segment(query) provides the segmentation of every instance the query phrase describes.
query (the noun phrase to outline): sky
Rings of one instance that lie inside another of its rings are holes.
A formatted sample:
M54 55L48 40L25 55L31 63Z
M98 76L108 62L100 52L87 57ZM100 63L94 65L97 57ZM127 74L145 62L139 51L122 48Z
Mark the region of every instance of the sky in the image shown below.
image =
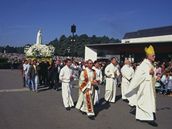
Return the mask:
M67 36L71 35L70 28L73 23L77 26L77 35L86 34L89 36L95 35L98 36L103 36L105 35L111 38L115 38L122 39L126 32L131 32L136 31L141 29L145 29L166 26L172 25L172 0L0 0L0 46L10 45L13 46L23 46L28 43L36 43L36 35L39 29L43 30L42 31L43 39L43 44L48 43L56 38L60 38L63 34Z

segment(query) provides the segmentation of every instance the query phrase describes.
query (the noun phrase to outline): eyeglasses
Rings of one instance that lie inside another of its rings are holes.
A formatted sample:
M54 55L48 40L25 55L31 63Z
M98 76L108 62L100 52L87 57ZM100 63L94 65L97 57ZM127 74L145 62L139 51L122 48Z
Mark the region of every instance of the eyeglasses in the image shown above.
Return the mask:
M92 63L87 63L90 64L94 64Z

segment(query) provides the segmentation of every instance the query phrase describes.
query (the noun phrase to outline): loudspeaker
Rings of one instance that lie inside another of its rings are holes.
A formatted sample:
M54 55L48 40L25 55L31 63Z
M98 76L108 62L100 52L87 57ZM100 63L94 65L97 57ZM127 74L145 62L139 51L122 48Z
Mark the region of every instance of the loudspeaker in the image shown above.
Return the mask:
M76 26L73 24L71 27L71 32L74 33L76 32Z

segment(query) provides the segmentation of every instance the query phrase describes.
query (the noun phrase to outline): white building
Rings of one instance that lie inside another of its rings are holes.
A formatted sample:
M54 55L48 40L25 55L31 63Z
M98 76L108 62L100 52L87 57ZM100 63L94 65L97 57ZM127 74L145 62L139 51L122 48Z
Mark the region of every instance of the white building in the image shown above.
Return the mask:
M172 41L172 26L168 26L164 27L154 28L149 29L139 30L135 32L130 32L125 34L122 40L122 43L147 43L162 42L168 42Z
M85 47L85 60L90 59L94 60L93 61L97 59L97 53L98 51L102 51L106 53L110 53L116 55L120 55L120 59L123 60L124 57L134 58L135 61L139 61L143 59L145 55L144 50L145 47L151 45L153 45L155 49L156 53L156 56L158 60L168 59L172 57L172 26L164 26L166 27L153 28L149 29L139 30L135 32L132 32L126 33L121 41L121 43L112 43L94 44L89 44L86 46Z

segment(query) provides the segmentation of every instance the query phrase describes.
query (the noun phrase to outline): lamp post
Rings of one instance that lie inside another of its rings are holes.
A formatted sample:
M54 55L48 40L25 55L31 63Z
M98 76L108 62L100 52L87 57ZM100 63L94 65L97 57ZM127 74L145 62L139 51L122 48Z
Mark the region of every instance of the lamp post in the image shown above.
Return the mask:
M70 55L70 47L69 47L66 49L67 51L68 58Z
M74 35L76 32L76 25L74 23L72 26L71 24L71 29L72 37L71 42L75 42L76 41Z
M75 36L76 30L76 25L74 24L72 25L71 26L71 31L72 35L70 41L69 40L70 43L68 48L67 49L68 55L73 56L74 54L74 44L72 43L76 42Z

